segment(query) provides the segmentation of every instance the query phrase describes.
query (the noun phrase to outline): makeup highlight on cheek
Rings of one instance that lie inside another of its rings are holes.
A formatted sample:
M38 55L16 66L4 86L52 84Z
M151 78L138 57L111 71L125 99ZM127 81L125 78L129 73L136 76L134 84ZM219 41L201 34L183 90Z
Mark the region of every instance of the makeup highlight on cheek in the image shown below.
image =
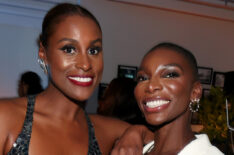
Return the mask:
M66 67L76 63L76 61L71 59L63 59L60 63L59 65L63 67Z
M170 90L176 91L178 89L176 85L172 84L170 84L172 85L168 84L168 88L170 88Z

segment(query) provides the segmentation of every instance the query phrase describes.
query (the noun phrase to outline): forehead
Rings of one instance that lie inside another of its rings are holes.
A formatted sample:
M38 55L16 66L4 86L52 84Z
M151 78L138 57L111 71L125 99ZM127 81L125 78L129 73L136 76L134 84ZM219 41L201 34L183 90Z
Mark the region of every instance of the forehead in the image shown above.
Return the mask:
M148 65L153 66L164 65L173 64L177 64L184 68L186 68L191 69L190 65L188 61L185 56L180 53L176 52L176 51L164 48L160 48L155 50L154 50L148 53L144 58L141 64L141 66Z
M100 38L102 35L102 34L99 28L95 22L90 18L78 15L72 15L68 16L60 17L60 20L53 26L54 32L53 31L52 36L55 35L62 35L71 34L75 35L79 34L79 35L83 34L88 36L90 35L95 36Z

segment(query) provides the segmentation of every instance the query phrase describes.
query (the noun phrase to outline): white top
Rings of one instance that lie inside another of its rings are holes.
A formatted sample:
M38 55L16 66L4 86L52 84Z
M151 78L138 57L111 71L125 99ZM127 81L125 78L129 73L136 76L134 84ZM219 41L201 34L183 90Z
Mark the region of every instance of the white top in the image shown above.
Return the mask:
M196 139L192 141L183 148L178 154L179 155L224 155L220 150L211 144L207 135L205 134L201 134L199 135L195 135ZM154 141L151 141L151 142L144 146L143 150L143 154L145 154L149 152L153 149L154 145Z

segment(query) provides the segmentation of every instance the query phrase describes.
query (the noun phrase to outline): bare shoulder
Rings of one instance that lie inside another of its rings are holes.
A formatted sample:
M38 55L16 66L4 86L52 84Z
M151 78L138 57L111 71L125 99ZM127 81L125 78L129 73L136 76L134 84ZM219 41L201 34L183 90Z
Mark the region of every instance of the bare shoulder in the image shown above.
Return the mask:
M96 126L100 128L105 128L106 130L111 129L113 130L111 131L121 132L121 133L125 131L125 130L131 125L126 122L122 121L121 120L110 117L103 116L94 114L90 115L89 115L95 127Z
M26 105L27 99L25 98L12 98L10 99L0 99L0 124L4 124L4 127L10 127L15 124L19 124L16 122L20 122L20 118L23 118L25 114L26 110L27 103Z
M27 100L26 98L3 98L5 99L0 99L0 119L3 118L5 117L3 116L8 116L12 114L18 115L17 114L17 112L20 110L25 109Z
M109 154L113 147L117 139L119 139L125 131L130 125L127 123L123 121L116 119L108 117L97 115L89 115L90 117L95 130L95 135L98 141L98 143L100 147L103 154Z
M0 150L4 150L4 146L7 146L9 141L17 136L17 134L21 129L24 118L26 111L26 105L27 99L25 98L10 98L8 99L0 99L0 122L1 126L0 131L0 138L1 136L0 143Z

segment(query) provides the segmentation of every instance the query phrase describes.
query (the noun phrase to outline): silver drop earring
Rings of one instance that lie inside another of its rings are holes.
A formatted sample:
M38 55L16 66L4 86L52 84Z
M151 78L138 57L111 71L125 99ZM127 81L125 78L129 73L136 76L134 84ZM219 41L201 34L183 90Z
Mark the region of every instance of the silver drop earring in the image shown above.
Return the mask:
M43 70L45 74L48 74L47 66L46 65L44 61L45 60L43 60L40 58L38 58L38 62L40 66Z
M199 106L200 99L193 99L195 100L191 100L189 106L191 112L197 112L199 110L200 104Z

